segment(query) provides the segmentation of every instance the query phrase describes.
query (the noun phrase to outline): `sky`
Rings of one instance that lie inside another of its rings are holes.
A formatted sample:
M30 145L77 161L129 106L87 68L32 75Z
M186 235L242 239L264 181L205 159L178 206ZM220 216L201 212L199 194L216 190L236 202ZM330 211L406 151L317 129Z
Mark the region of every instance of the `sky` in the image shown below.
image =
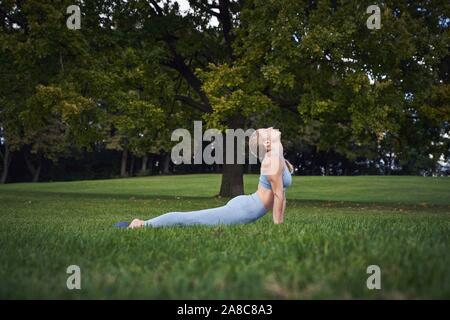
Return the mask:
M173 2L177 2L180 6L180 10L183 11L189 10L189 4L188 0L177 0Z
M181 13L183 14L189 11L190 10L190 6L188 0L173 0L173 2L177 2L179 4ZM218 21L216 17L212 17L210 22L209 25L212 26L216 26L218 25Z

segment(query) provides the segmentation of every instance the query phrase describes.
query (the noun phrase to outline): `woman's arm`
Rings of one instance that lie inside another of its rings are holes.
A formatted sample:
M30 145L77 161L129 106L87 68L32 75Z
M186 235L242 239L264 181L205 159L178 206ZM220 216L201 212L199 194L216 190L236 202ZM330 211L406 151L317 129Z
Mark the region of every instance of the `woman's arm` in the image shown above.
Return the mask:
M276 157L272 158L268 157L265 161L268 162L262 164L262 170L268 172L267 176L270 183L271 183L272 191L274 195L273 210L273 220L275 224L281 224L284 220L285 197L284 193L282 175L283 166L280 158Z
M274 192L273 213L273 220L275 224L279 224L283 223L284 219L284 206L285 200L281 174L280 177L274 177L274 178L271 182L272 188L273 194Z

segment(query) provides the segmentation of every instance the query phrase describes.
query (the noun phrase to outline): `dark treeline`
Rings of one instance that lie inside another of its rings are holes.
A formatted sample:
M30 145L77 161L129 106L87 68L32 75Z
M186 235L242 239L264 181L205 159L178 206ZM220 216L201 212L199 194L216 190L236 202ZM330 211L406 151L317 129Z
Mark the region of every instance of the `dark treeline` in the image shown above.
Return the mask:
M447 174L449 169L445 164L450 156L450 123L449 46L450 3L446 1L378 1L380 28L371 30L366 22L372 15L365 11L372 1L337 1L189 0L190 12L182 12L177 2L162 0L94 0L86 1L64 0L5 0L0 2L0 182L68 180L198 172L218 172L222 173L221 196L232 196L243 193L243 172L257 172L257 165L175 165L170 161L171 133L178 128L192 129L193 120L202 120L205 128L255 128L272 126L280 129L287 157L301 175L415 174L430 175ZM70 5L79 5L81 29L71 30L66 22L77 20L76 12L66 13Z
M51 181L63 181L93 179L102 179L124 177L198 173L222 173L222 165L190 164L175 165L171 162L169 154L165 153L159 154L150 154L145 157L136 157L132 154L128 156L125 172L121 172L123 156L121 152L103 149L95 151L78 153L72 156L59 159L57 163L47 160L42 161L39 175L28 167L24 155L18 152L13 155L16 160L12 162L9 173L8 182ZM449 167L437 165L433 167L434 163L431 159L421 167L414 162L408 165L400 166L396 163L379 161L384 159L372 160L362 158L355 160L350 160L332 152L307 152L303 150L296 153L287 150L286 157L292 162L297 174L306 175L432 175L450 175ZM248 164L244 165L244 173L259 174L259 164Z

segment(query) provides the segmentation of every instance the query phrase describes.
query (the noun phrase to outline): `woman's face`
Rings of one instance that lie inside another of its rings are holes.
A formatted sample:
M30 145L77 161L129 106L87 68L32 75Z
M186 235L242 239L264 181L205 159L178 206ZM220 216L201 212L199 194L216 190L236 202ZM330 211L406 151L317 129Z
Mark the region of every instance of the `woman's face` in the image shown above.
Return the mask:
M275 129L272 127L271 127L263 129L259 129L259 138L261 139L260 143L265 147L265 149L269 151L271 148L272 144L276 143L280 141L281 132L277 129Z

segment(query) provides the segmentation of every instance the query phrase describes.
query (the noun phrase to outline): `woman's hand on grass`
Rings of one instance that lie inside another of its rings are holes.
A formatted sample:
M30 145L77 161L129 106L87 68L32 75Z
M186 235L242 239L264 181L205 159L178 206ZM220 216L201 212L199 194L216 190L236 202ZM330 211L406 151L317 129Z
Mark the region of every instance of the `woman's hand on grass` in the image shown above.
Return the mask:
M130 224L128 227L129 228L138 228L144 226L144 221L139 219L134 219Z

